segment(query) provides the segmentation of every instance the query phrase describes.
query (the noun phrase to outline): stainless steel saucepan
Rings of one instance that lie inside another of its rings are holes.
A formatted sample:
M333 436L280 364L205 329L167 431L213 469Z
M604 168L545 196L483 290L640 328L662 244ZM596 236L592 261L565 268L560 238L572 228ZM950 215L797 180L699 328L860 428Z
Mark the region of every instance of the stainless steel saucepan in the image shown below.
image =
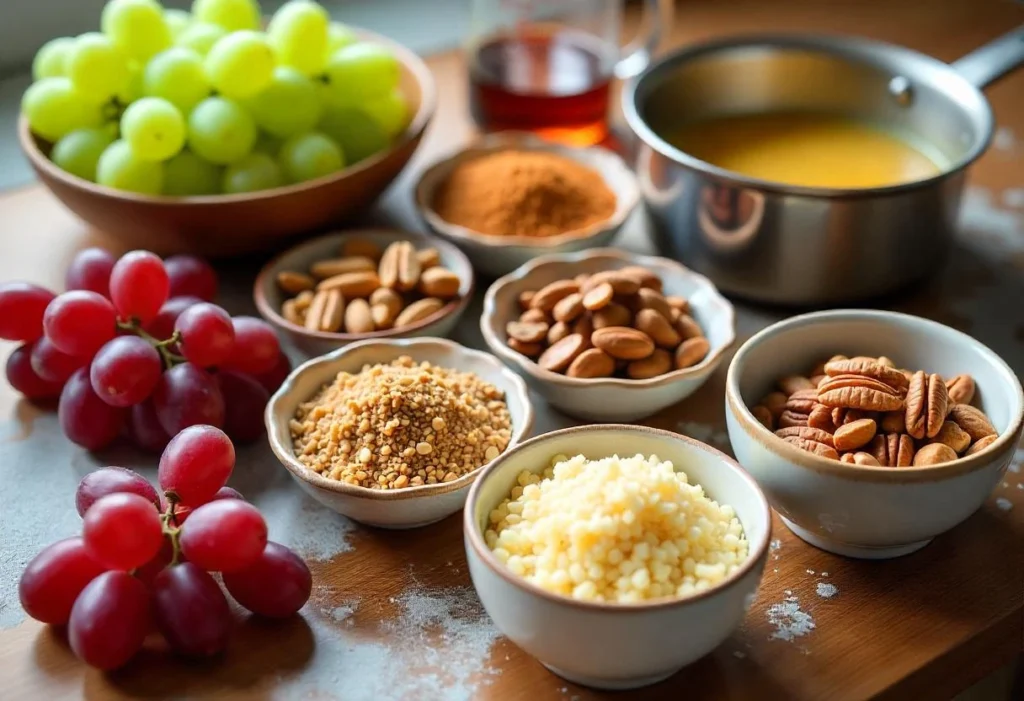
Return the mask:
M792 305L818 305L851 301L890 292L927 274L950 249L967 167L985 151L993 134L993 115L980 89L1024 61L1023 27L949 65L906 48L863 39L816 36L734 38L686 48L661 59L627 86L622 99L628 123L639 138L638 170L661 250L710 277L723 291L755 300ZM939 152L950 167L931 179L887 187L847 190L790 186L747 177L705 163L673 147L661 135L684 122L718 116L783 111L830 112L884 124Z

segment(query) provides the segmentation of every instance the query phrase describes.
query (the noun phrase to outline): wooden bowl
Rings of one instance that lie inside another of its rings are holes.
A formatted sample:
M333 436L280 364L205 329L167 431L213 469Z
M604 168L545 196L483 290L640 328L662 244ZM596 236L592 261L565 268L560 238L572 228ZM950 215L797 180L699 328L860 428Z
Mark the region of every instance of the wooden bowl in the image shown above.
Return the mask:
M86 222L132 248L144 248L162 255L189 253L210 257L224 257L275 248L281 239L335 225L365 210L398 175L415 151L436 109L436 91L433 77L424 62L412 51L378 34L357 29L360 38L389 47L401 64L400 87L409 102L413 116L406 130L389 149L331 175L298 184L263 191L233 195L178 197L140 195L97 185L61 170L47 158L51 145L33 136L23 116L19 120L19 141L37 175L61 202Z

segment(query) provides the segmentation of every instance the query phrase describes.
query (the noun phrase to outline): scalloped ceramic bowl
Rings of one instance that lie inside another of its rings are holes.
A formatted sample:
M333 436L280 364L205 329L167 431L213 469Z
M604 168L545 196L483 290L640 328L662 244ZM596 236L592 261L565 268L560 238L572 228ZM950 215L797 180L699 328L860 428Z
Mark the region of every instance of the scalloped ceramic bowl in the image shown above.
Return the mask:
M566 146L542 140L532 134L521 132L500 132L485 136L427 169L416 184L414 196L418 212L431 231L461 248L470 259L478 272L493 277L503 275L538 256L577 251L609 244L641 200L637 177L618 154L599 146L582 148ZM446 221L432 209L436 190L456 165L467 160L512 148L522 150L551 152L576 161L598 172L616 197L616 209L608 219L583 229L549 237L501 236L481 233Z
M804 314L773 325L750 338L736 353L729 368L726 385L726 411L729 437L737 459L759 482L785 524L800 538L819 548L845 556L872 559L896 557L916 551L936 536L960 524L980 507L1004 474L1021 439L1024 398L1016 373L991 350L968 335L933 321L893 312L869 310L844 310ZM972 374L977 386L976 404L987 413L1000 437L984 451L955 462L931 467L877 468L845 464L805 452L778 438L755 419L749 409L784 376L801 373L823 359L839 353L847 355L887 356L903 367L923 369L947 377L962 373Z
M735 316L733 308L708 279L669 259L633 254L613 249L597 249L589 251L540 257L494 282L486 292L480 324L485 341L492 351L524 376L529 384L553 406L567 414L581 419L604 422L637 420L651 415L688 397L702 385L720 364L724 355L735 341ZM507 323L519 317L518 296L524 291L537 289L555 280L571 278L578 274L623 268L632 265L647 267L661 277L666 295L681 295L690 301L693 316L703 329L710 344L709 354L697 365L645 380L614 378L575 378L543 369L531 359L511 349L505 342Z
M389 229L361 229L333 233L304 242L284 252L265 265L256 278L253 289L254 302L261 316L291 340L296 347L309 356L325 354L356 341L422 337L446 337L452 332L471 301L474 290L474 275L472 266L464 254L456 247L444 241L409 232ZM276 284L277 275L284 271L306 272L314 262L337 257L344 242L353 238L368 239L383 249L392 242L405 240L412 242L417 249L432 247L438 250L442 266L457 274L460 279L459 297L448 302L444 307L425 319L400 329L391 329L362 334L314 331L292 323L285 319L279 311L286 298Z
M771 536L771 511L757 483L732 459L708 445L671 432L639 426L603 425L570 428L537 436L499 457L480 475L470 492L464 513L464 540L471 577L482 604L501 632L554 673L573 682L602 689L632 689L661 681L716 648L738 627L751 604L761 577ZM676 469L685 471L691 482L702 485L710 497L733 508L749 542L748 558L739 570L717 585L692 597L664 599L640 604L615 604L579 601L548 592L514 574L496 559L482 538L491 512L508 496L521 471L539 472L549 466L552 457L559 454L597 459L613 455L632 456L640 453L671 461Z
M534 414L526 386L521 379L489 354L466 348L449 340L426 338L382 341L362 341L306 362L293 370L269 401L264 414L270 446L277 457L303 491L331 510L365 524L384 528L403 529L428 525L449 516L463 507L470 487L485 465L451 482L386 491L376 490L328 479L309 469L295 458L289 425L300 403L307 401L340 372L358 372L364 365L388 362L406 354L418 362L427 361L434 365L474 373L504 392L512 423L512 436L506 452L525 440L532 430Z

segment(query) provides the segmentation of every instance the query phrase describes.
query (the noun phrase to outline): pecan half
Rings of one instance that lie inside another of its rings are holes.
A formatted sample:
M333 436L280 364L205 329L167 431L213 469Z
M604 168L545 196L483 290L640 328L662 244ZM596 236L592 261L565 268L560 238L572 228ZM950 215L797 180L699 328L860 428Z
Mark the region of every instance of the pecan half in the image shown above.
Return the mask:
M980 410L968 404L955 404L949 414L949 418L970 435L972 441L978 441L990 435L997 435L997 432L986 415Z
M930 441L930 443L941 443L949 447L957 454L962 453L967 449L971 442L971 438L969 434L961 428L953 421L946 420L942 425L939 431Z
M802 414L809 414L817 404L817 389L810 388L799 390L792 394L786 402L785 409Z
M785 409L780 415L777 423L780 428L808 426L808 414L800 413Z
M833 436L825 431L807 426L800 427L788 427L777 430L775 434L781 438L798 437L808 440L818 442L830 447L835 447L833 440Z
M879 424L881 431L887 433L906 433L905 411L899 410L888 412L882 415Z
M818 388L818 402L833 407L857 409L868 411L893 411L903 407L903 400L898 391L881 381L866 376L850 375L839 375L833 377Z
M949 379L946 382L950 403L957 404L970 404L974 397L976 389L975 381L969 374L960 374Z
M836 426L833 420L833 409L821 404L816 404L808 416L808 426L822 430L831 433L835 432Z
M808 390L815 389L816 385L811 382L807 377L799 376L789 376L781 378L778 382L779 387L786 395L792 395L801 390Z
M837 427L866 418L876 419L877 414L873 412L868 412L857 409L840 408L832 408L831 413L833 424Z
M908 434L877 434L869 445L868 450L881 466L890 467L903 467L912 465L915 449L913 440Z
M913 376L910 382L905 404L905 418L907 433L916 439L932 438L938 433L948 413L948 393L945 382L938 374L928 375L922 371L918 371Z
M813 440L809 440L796 436L788 436L783 439L801 449L828 459L839 460L838 454L834 448L819 442Z
M846 360L831 361L825 364L825 371L831 378L843 375L854 375L872 378L884 383L897 390L906 390L908 386L907 379L898 370L883 364L872 358L858 357Z

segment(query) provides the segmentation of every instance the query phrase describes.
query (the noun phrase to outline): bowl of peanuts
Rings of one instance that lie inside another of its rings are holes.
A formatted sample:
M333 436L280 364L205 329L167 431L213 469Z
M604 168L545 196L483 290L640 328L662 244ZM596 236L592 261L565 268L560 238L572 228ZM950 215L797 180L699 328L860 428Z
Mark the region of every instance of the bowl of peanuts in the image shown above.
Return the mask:
M300 244L274 258L261 270L254 284L254 301L261 315L308 356L321 355L357 340L431 336L444 337L451 333L470 302L475 285L471 263L459 249L445 241L404 231L385 229L368 229L331 233Z
M525 382L491 355L438 337L361 341L308 361L293 370L269 401L264 416L272 451L302 490L327 507L358 522L377 527L401 529L428 525L461 510L471 485L482 468L529 436L535 418Z
M741 346L730 364L725 388L729 438L739 462L757 479L785 524L799 537L816 547L845 556L873 559L897 557L921 549L936 536L958 525L981 507L1007 470L1021 437L1024 418L1024 395L1015 372L990 349L966 334L930 320L893 312L873 310L841 310L798 315L764 329Z
M594 421L630 421L647 417L691 395L710 377L735 339L734 309L707 278L674 261L611 249L596 249L588 251L539 257L494 282L486 292L480 325L488 348L526 378L527 382L553 406L572 417Z

